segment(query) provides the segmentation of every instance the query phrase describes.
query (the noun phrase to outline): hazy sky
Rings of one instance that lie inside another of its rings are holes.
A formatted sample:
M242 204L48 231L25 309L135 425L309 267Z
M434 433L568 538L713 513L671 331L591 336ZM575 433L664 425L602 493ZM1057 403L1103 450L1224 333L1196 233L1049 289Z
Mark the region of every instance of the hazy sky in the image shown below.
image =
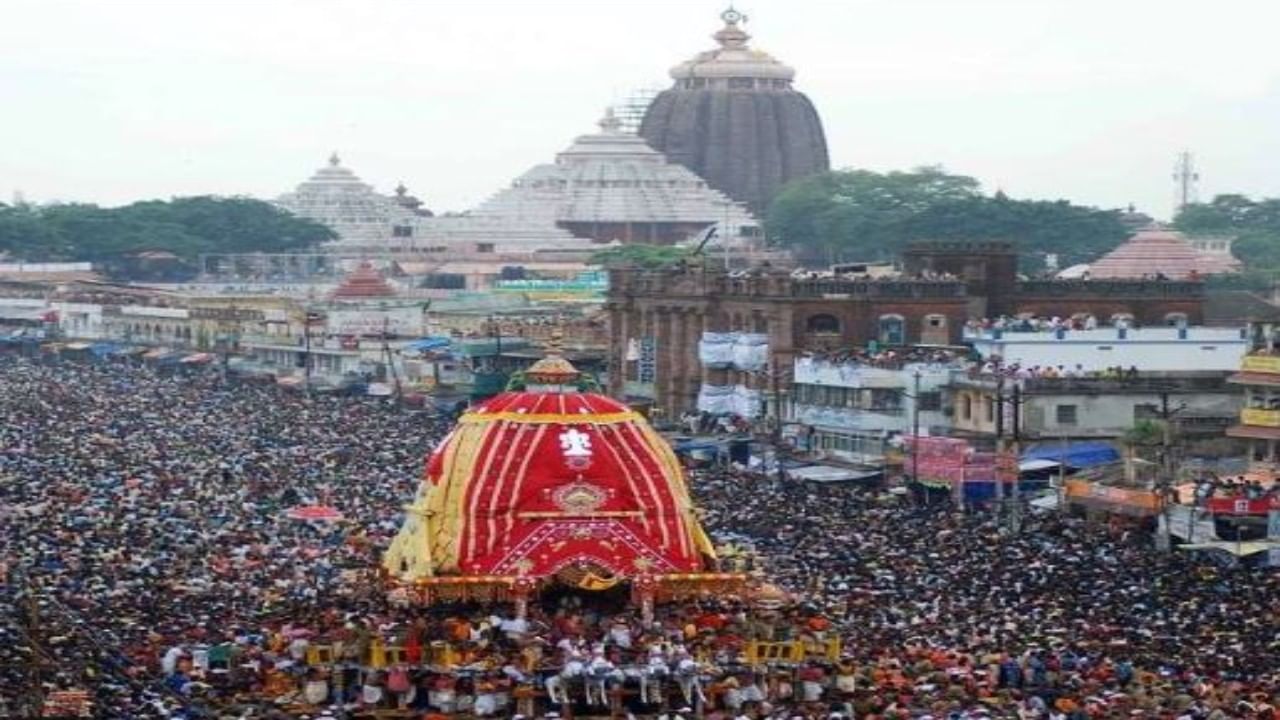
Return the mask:
M434 210L465 210L592 128L605 106L644 86L666 87L668 68L713 44L721 0L532 2L253 1L0 0L0 200L20 189L30 201L75 200L117 204L139 199L208 193L273 197L305 179L334 150L366 181L387 192L401 179ZM834 166L890 170L937 163L1018 197L1059 198L1113 208L1131 202L1158 216L1168 215L1173 199L1172 167L1177 151L1192 149L1202 169L1201 196L1224 192L1280 196L1280 56L1274 44L1280 6L1276 0L791 0L739 0L755 45L797 68L797 86L814 100L824 121Z

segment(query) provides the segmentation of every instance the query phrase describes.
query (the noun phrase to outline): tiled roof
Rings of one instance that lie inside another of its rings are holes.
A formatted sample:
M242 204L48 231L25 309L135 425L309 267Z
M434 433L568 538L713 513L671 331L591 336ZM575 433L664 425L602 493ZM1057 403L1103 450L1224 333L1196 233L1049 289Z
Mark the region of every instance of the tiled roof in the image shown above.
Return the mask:
M1199 253L1180 232L1154 227L1139 231L1128 240L1090 266L1089 273L1091 278L1102 279L1139 278L1160 275L1173 279L1181 279L1238 270L1227 257Z

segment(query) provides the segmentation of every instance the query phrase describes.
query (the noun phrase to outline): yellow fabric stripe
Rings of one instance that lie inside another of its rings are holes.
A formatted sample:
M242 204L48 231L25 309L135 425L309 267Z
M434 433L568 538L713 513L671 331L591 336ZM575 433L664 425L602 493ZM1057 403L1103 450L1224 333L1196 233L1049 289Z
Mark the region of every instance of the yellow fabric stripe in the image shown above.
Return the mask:
M670 445L647 422L643 421L635 424L659 457L662 463L672 480L672 484L679 497L679 505L684 517L686 527L696 547L704 554L715 560L717 556L713 544L695 513L684 470Z

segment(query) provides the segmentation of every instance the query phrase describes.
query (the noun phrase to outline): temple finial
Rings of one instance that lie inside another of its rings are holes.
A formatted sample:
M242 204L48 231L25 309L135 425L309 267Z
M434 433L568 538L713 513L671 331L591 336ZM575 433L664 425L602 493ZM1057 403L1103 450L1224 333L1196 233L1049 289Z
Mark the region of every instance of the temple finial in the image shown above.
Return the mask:
M329 158L329 164L334 167L337 167L340 163L340 159L338 153L334 151Z
M603 133L608 134L620 133L621 129L621 122L616 116L612 107L607 107L603 118L597 123Z
M747 16L734 8L731 4L720 16L726 25L712 36L724 49L744 49L751 36L740 28L740 24L747 22Z

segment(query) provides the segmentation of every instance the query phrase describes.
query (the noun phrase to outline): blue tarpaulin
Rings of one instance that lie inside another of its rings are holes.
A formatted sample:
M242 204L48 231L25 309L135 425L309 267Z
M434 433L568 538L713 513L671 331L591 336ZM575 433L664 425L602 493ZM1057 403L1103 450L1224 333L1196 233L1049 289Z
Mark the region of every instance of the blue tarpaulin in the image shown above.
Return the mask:
M426 352L447 349L451 346L451 339L447 337L433 336L416 340L406 344L403 349L419 352Z
M1025 451L1022 456L1023 461L1037 459L1058 462L1068 467L1079 469L1088 468L1118 462L1121 458L1120 453L1110 444L1103 442L1055 443L1049 442Z

